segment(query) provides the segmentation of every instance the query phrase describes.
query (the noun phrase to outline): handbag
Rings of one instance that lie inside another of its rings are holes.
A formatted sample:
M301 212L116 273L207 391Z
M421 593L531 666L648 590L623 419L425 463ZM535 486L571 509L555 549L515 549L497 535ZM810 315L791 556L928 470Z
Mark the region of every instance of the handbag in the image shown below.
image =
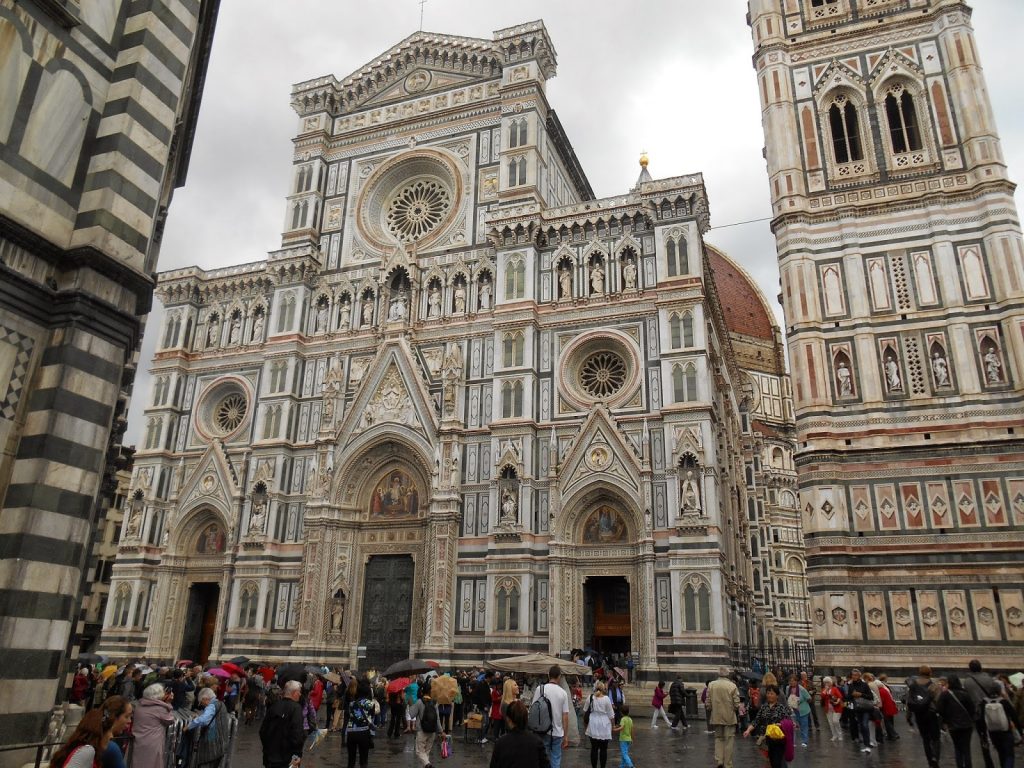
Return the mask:
M441 746L441 757L444 759L450 758L452 755L452 744L450 736L446 736L442 741Z
M869 712L875 709L873 700L862 697L854 699L854 710L860 712Z

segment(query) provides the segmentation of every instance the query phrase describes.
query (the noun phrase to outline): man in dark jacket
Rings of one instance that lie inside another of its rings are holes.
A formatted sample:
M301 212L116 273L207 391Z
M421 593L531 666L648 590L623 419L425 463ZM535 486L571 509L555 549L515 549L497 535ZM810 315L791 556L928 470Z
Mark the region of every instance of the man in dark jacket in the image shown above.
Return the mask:
M486 735L490 724L491 694L490 677L486 674L476 682L473 691L473 704L479 709L483 716L480 743L487 743Z
M671 726L671 730L678 730L681 722L683 729L688 729L689 727L686 717L685 708L685 688L681 676L677 675L670 687L669 691L670 705L670 711L673 716L673 720Z
M994 763L990 753L988 732L984 715L984 707L985 699L999 699L1003 698L1002 686L989 675L983 671L980 661L972 659L969 663L969 672L967 676L961 679L965 690L974 704L975 714L975 727L979 735L982 754L986 768L994 768Z
M861 740L861 753L870 753L872 746L876 746L871 740L870 729L871 717L873 709L873 694L867 682L863 681L860 669L853 669L846 693L846 706L850 707L851 727L851 735ZM867 705L871 703L871 708Z
M293 763L293 757L297 758L301 757L305 734L303 727L303 712L299 702L302 691L301 683L293 679L285 683L283 694L268 710L260 729L264 768L286 768L291 765L298 765L299 760Z

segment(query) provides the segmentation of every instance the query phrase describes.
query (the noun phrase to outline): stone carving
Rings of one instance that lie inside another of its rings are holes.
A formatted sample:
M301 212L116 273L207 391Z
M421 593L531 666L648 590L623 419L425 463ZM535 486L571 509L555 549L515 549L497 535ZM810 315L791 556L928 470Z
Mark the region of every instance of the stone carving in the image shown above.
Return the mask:
M844 361L838 361L835 372L837 389L839 393L840 397L849 397L853 395L852 378L852 373Z
M591 288L594 295L598 295L604 293L604 271L600 262L596 262L591 268L590 275Z
M572 273L571 268L567 266L563 266L558 270L559 294L559 299L569 299L572 295Z
M209 319L208 324L206 344L206 348L214 348L219 344L220 330L221 329L219 318L216 314L212 314Z
M427 315L428 319L435 319L441 316L441 293L436 284L431 287L428 296L428 310Z
M361 381L369 365L370 358L363 358L352 359L350 366L350 381L354 384Z
M389 321L403 321L408 317L407 294L403 291L401 291L392 299L389 310Z
M693 470L687 470L682 482L680 495L681 501L681 508L683 512L697 511L701 511L701 498L699 484L694 474Z
M479 306L481 310L487 310L491 308L492 296L492 286L490 280L485 279L481 281L479 288Z
M442 350L438 348L427 349L422 351L423 357L428 371L432 377L440 376L442 364Z
M885 357L884 364L886 385L888 392L903 392L903 385L897 360L895 354L890 350Z
M453 342L448 344L444 362L444 380L443 411L445 416L453 416L456 408L458 387L461 380L464 363L461 345Z
M366 405L361 422L361 428L365 429L375 424L387 422L395 422L401 424L412 424L415 420L411 398L397 370L393 368L383 379L378 390Z
M327 302L322 303L318 304L316 313L315 324L315 332L318 333L326 332L328 320L328 311Z
M255 317L252 329L250 341L254 343L257 343L263 340L265 321L263 312L258 312Z
M945 357L937 350L933 352L930 363L934 381L937 387L946 387L951 385L948 367L948 362Z
M330 631L333 633L339 633L342 631L344 612L346 601L344 594L339 591L340 596L332 598L330 602Z
M983 358L985 369L985 374L986 382L991 385L995 385L1003 383L1002 364L996 347L993 343L985 348Z
M241 318L239 314L235 314L231 319L229 333L229 344L236 345L240 343L241 329Z
M363 300L362 312L361 314L362 326L366 327L372 325L373 321L373 305L372 300L368 297Z
M503 493L502 498L500 517L499 522L503 525L515 525L518 521L517 513L518 507L514 494L511 490L506 489Z
M126 524L126 531L125 540L134 540L138 538L140 532L141 522L141 514L133 509L129 514L128 520Z
M623 275L624 285L627 290L635 290L637 286L637 268L635 262L632 260L628 260L623 267Z
M335 415L335 409L337 398L341 391L341 385L343 377L340 364L336 363L329 371L324 383L323 396L323 426L328 427L332 425Z
M348 330L351 322L351 303L347 300L342 300L342 301L339 307L338 326L340 330Z
M266 501L254 504L251 512L248 533L250 536L260 534L264 532L266 521Z
M464 284L460 283L455 285L454 294L454 314L461 314L465 313L466 307L466 289Z

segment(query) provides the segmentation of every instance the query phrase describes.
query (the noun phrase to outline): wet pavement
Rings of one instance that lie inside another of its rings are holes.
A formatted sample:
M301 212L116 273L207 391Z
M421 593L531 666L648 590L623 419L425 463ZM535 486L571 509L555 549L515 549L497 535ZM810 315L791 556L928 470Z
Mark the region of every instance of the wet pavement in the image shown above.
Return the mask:
M863 754L850 742L832 743L827 731L812 731L808 748L798 748L792 767L811 766L882 768L924 768L926 764L918 734L910 730L904 721L897 720L897 729L902 738L894 742L885 742L873 749L871 754ZM684 765L688 768L714 768L714 737L705 731L704 721L693 721L689 730L675 733L663 724L656 730L650 729L650 710L635 717L634 744L631 754L637 768L651 768L668 765ZM463 741L462 728L456 728L453 757L442 761L437 744L432 755L435 768L487 768L494 745ZM375 749L370 752L369 766L420 768L414 752L412 735L389 741L380 729ZM347 750L342 746L340 734L331 733L315 752L303 754L302 768L344 768L347 764ZM232 768L260 768L261 752L257 726L240 726L237 748L232 761ZM768 764L752 740L736 738L734 768L765 768ZM589 748L584 737L584 745L573 747L563 754L562 766L566 768L590 768ZM955 765L951 740L943 736L941 766L951 768ZM608 752L607 768L619 768L621 761L617 744L611 743ZM984 768L977 737L973 741L973 768ZM1017 759L1024 762L1024 752L1018 747Z

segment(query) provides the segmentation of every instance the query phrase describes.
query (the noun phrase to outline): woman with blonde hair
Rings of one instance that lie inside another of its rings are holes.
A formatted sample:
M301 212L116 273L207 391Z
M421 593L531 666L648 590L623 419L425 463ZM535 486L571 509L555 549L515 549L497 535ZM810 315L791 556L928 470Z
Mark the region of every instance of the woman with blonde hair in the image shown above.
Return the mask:
M591 750L590 759L592 768L605 768L607 759L607 746L612 737L612 729L615 718L615 713L611 702L606 694L607 688L603 681L595 684L595 691L588 703L584 718L587 723L586 734L591 739Z
M504 682L500 708L503 717L507 716L507 711L510 704L519 698L520 690L516 681L512 677L508 677Z
M133 708L131 703L120 696L111 696L105 700L102 706L91 710L85 714L68 741L55 752L48 768L91 768L102 761L102 756L112 738L120 734L131 721Z

